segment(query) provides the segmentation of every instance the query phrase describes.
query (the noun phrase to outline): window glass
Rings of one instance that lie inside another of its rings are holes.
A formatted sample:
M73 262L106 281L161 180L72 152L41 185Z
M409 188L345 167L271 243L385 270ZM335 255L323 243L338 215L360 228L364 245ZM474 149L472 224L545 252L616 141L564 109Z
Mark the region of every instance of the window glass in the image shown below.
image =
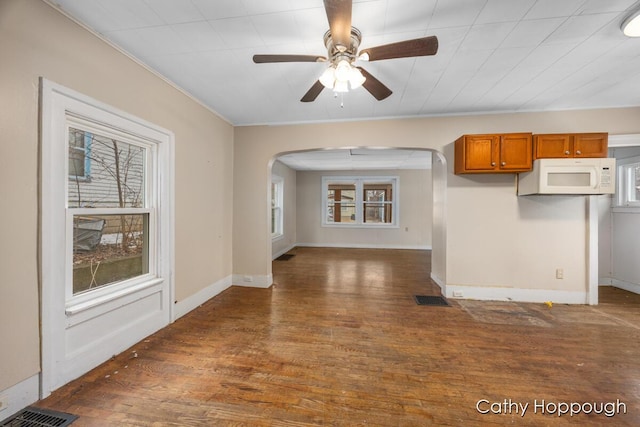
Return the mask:
M640 160L639 156L633 158L625 159L618 161L617 204L620 206L634 207L635 208L640 206Z
M340 223L352 223L356 221L356 184L329 184L327 196L328 203L327 222Z
M272 176L271 193L271 230L272 238L283 236L283 192L284 180L280 177L274 175Z
M116 282L133 278L149 272L148 254L149 240L148 224L149 220L149 214L137 214L131 215L120 214L116 215L73 215L73 295Z
M93 134L74 128L69 128L69 163L68 204L69 208L109 208L113 207L126 208L135 208L144 206L145 162L146 148L104 136ZM91 180L79 179L86 176L85 171L91 169Z
M105 286L150 273L149 252L150 235L149 226L152 211L145 200L145 185L147 177L147 158L149 146L111 137L109 130L90 132L74 125L68 128L69 140L67 198L68 211L73 227L71 232L73 240L71 259L72 265L72 296Z
M376 226L380 225L395 226L395 216L394 211L397 207L394 193L398 178L392 177L373 178L363 177L323 177L323 186L325 193L325 212L323 220L324 224L339 224L359 226L368 225Z

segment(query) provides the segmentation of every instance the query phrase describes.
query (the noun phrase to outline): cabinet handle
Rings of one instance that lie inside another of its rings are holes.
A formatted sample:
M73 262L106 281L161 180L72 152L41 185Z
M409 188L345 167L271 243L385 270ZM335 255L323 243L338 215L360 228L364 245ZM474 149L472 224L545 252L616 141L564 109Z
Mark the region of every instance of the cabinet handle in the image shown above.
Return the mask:
M580 155L581 153L581 152L579 149L577 152L576 150L576 155Z
M568 151L564 151L566 152L563 154L568 155L570 154L570 151L566 150Z
M497 163L493 162L492 161L491 166L496 166L496 164Z
M503 166L506 166L506 162L502 161L504 162L501 162L502 167Z

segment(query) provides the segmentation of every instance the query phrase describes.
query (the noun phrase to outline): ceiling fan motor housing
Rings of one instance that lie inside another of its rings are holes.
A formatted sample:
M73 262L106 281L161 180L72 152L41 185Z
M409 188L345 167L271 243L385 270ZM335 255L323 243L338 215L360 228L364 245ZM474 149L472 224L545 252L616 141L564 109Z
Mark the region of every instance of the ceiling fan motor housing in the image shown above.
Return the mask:
M342 60L346 60L350 65L356 58L357 52L361 42L362 36L360 31L356 27L351 27L350 40L350 45L348 46L336 45L332 37L330 29L324 34L324 43L327 49L329 60L329 62L335 65Z

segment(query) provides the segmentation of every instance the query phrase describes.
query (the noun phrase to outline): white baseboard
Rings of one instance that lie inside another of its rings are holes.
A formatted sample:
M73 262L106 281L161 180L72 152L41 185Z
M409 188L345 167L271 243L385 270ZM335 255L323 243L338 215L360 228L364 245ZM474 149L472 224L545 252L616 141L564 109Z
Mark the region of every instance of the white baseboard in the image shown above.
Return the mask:
M437 276L432 272L431 272L430 276L433 281L440 287L442 293L446 288L446 285L444 281L439 277Z
M378 244L370 244L348 243L298 243L294 246L305 247L316 247L339 248L369 249L401 249L408 250L432 250L432 247L427 245L400 245Z
M588 304L588 295L586 292L574 291L564 291L540 289L526 289L498 287L465 286L457 285L446 285L446 297L454 299L465 299L484 300L503 301L526 302L543 302L550 301L555 303L570 304Z
M208 286L195 294L190 296L183 300L175 303L174 316L174 320L178 319L222 292L232 285L232 276L230 275Z
M267 275L251 275L233 274L232 284L235 286L249 287L264 288L269 288L273 283L273 277L271 274Z
M7 405L5 409L0 410L0 421L6 420L24 408L34 403L39 400L40 389L40 375L36 374L7 389L0 391L0 397L7 401Z
M611 285L618 288L628 291L633 293L640 294L640 284L628 282L616 279L610 279L611 281Z
M297 246L296 244L291 244L293 245L290 245L284 249L272 254L272 260L274 260L280 256L288 252Z

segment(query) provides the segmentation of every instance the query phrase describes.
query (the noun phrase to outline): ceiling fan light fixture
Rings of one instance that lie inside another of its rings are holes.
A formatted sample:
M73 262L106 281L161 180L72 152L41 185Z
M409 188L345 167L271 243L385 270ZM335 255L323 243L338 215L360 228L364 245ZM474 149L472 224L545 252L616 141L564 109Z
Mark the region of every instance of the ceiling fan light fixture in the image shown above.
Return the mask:
M624 34L628 37L640 37L640 8L627 17L622 23L621 28Z
M337 81L348 81L351 75L351 70L352 68L348 61L343 59L337 63L335 70L335 77Z
M325 88L333 89L335 81L336 81L335 71L336 71L334 66L332 65L326 69L320 77L319 80Z
M335 80L335 84L333 87L333 91L337 93L345 93L349 91L348 82L348 81Z
M366 80L366 79L362 73L359 69L355 67L351 67L351 69L349 79L350 88L353 89L359 88Z

